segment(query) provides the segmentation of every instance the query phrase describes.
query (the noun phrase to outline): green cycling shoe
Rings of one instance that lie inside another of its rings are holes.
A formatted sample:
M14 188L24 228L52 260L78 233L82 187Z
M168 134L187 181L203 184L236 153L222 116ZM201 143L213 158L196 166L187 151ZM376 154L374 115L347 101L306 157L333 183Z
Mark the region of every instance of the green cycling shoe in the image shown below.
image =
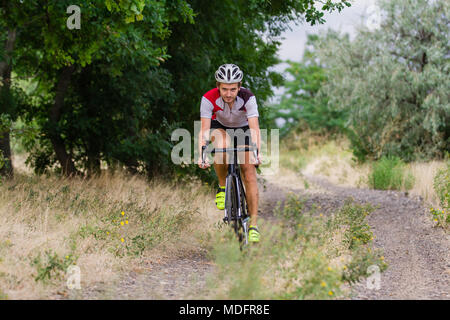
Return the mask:
M220 210L224 210L225 206L225 187L219 187L217 192L216 194L216 198L215 202L218 209Z
M254 243L258 243L260 240L260 234L258 228L255 226L250 226L249 229L249 242Z

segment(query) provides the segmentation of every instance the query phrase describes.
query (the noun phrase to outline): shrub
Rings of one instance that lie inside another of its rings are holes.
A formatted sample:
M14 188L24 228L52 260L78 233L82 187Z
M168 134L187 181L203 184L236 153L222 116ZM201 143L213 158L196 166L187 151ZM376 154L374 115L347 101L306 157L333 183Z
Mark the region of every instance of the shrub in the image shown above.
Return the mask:
M374 163L371 172L369 173L368 182L369 186L375 189L386 190L401 190L403 187L407 190L411 189L414 183L414 177L409 172L405 177L405 164L400 158L396 157L382 157L380 160Z
M448 53L450 49L448 39L448 14L450 7L449 1L404 0L394 1L384 0L379 2L380 10L385 13L377 30L370 30L364 26L358 29L356 36L351 41L348 35L341 35L333 31L328 32L319 42L316 52L319 60L326 64L326 81L321 85L321 90L327 97L331 109L336 108L348 112L349 119L345 124L355 155L359 160L376 159L389 155L394 155L408 161L442 158L446 150L450 149L449 126L449 100L448 89L450 82L448 75Z

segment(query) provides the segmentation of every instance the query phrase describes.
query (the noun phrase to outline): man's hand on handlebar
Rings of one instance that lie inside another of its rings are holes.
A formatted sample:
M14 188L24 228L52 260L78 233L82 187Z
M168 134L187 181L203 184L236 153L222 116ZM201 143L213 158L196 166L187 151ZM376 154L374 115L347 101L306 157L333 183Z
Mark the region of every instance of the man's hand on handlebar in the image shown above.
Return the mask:
M198 166L202 169L206 169L210 167L211 166L208 159L206 158L204 162L203 163L201 156L198 160Z
M254 164L257 165L263 164L262 163L262 157L261 153L258 153L256 160Z

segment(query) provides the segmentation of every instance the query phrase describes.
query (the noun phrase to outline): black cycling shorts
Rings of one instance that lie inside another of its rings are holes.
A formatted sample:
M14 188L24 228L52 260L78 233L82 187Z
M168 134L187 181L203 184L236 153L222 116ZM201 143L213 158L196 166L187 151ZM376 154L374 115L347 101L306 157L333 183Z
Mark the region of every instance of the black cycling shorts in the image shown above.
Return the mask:
M242 145L242 141L244 141L244 145L250 146L250 145L252 141L250 132L248 124L247 126L232 128L234 127L227 127L221 124L219 121L215 120L211 120L211 132L215 129L224 129L227 133L231 132L226 130L233 130L232 134L229 136L234 138L234 147L239 146L237 145ZM243 133L239 130L240 131L234 131L238 129L242 129Z

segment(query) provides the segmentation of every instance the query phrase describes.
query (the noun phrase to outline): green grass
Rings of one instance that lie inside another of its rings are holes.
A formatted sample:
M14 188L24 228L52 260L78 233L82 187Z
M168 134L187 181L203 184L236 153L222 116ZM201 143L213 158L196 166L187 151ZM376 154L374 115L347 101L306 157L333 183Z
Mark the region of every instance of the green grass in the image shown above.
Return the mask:
M406 167L404 163L400 158L396 157L382 157L381 159L373 163L372 169L369 174L368 181L369 186L374 189L385 190L403 190L401 189L410 190L414 185L414 178L411 173L406 172Z

